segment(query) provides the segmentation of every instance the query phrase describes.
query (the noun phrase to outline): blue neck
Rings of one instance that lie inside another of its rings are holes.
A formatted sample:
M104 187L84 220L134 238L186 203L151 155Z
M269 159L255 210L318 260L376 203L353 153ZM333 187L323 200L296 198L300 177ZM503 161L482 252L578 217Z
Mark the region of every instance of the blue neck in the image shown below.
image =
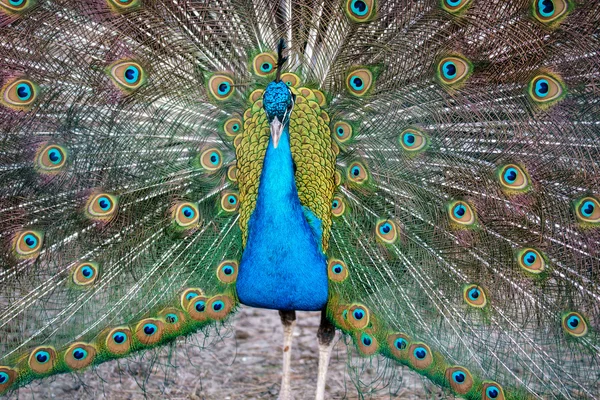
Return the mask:
M267 149L260 181L257 203L248 225L248 240L242 256L236 288L241 302L252 306L284 310L321 310L327 301L327 275L325 258L320 249L320 241L307 221L304 210L299 200L294 174L293 162L289 139L289 126L285 125L277 148L270 142Z

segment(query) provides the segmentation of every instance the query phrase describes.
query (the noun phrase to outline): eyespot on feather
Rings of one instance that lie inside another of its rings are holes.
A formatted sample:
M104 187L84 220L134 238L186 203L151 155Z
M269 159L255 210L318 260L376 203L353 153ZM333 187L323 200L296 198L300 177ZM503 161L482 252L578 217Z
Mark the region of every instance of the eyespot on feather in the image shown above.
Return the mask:
M517 257L517 261L520 267L526 271L533 274L539 274L543 272L546 268L546 264L545 260L543 256L538 250L531 248L524 248L518 252Z
M207 86L209 94L215 99L219 101L224 101L229 99L234 94L235 90L234 83L233 79L226 75L222 74L215 74L209 78Z
M518 191L522 192L527 190L529 186L529 179L527 174L523 168L515 164L508 164L499 168L498 172L498 176L500 183L504 189L507 189L511 191Z
M74 284L80 287L91 287L96 281L98 277L99 273L99 268L97 263L91 262L82 262L74 267L72 270L72 280Z
M397 359L401 361L408 361L408 354L409 344L411 341L409 336L405 334L401 333L394 333L387 336L387 343L390 351L393 356Z
M201 153L200 158L200 163L203 168L208 171L211 172L215 171L221 168L223 162L222 154L218 149L214 148L208 148Z
M375 0L347 0L346 2L345 9L346 13L351 20L358 23L364 22L368 21L374 17L376 13L376 7Z
M554 27L560 23L569 13L570 5L567 0L532 0L533 15L537 20L545 25Z
M467 202L463 201L454 201L449 204L448 208L449 216L451 221L457 224L465 227L474 225L476 221L476 216L475 212L471 206Z
M503 389L500 385L495 382L489 381L484 381L482 386L481 395L483 400L505 400Z
M450 13L455 14L460 14L466 11L472 0L440 0L442 9Z
M106 0L107 3L110 9L116 13L122 13L134 10L140 7L142 3L142 0Z
M173 307L169 307L160 311L157 315L160 319L164 320L164 324L165 332L171 333L175 333L179 331L185 322L185 315L179 310Z
M393 244L397 241L398 237L398 229L396 223L392 220L379 220L375 228L375 233L377 238L381 241L387 244Z
M207 306L208 298L202 295L199 295L194 297L189 300L186 309L191 318L196 321L201 322L206 321L209 317L207 310Z
M332 201L332 215L335 217L339 217L343 215L345 211L346 208L344 200L339 196L335 196Z
M237 278L238 272L238 262L234 260L226 260L221 262L217 268L217 276L220 281L227 284L230 284L235 282Z
M240 118L236 117L234 117L227 120L224 125L224 130L227 136L231 137L235 137L243 132L243 124Z
M300 87L301 81L299 77L299 76L293 73L283 73L281 76L281 81L283 81L287 85L296 88Z
M346 305L338 305L333 314L333 318L338 327L344 331L349 331L353 329L349 324L347 320L348 306Z
M348 180L354 183L360 184L364 184L369 178L368 173L364 165L360 162L354 162L350 164L347 170L347 176Z
M56 360L57 355L55 349L51 347L45 346L41 346L32 350L29 357L28 361L28 365L32 371L38 374L45 374L50 372L54 367Z
M188 310L189 303L196 297L200 296L204 296L204 294L202 290L197 288L189 288L184 290L180 296L180 302L183 310Z
M38 96L39 88L33 81L25 78L17 78L6 83L3 87L1 91L2 92L1 103L6 106L15 110L26 111L30 109Z
M81 342L76 342L69 346L64 355L64 360L67 365L71 368L76 370L84 368L90 365L93 361L96 355L96 351L95 347L89 344Z
M237 212L239 205L239 198L237 193L231 191L223 192L220 202L221 207L223 211L230 213Z
M38 150L35 157L36 163L36 169L41 173L56 173L62 170L66 164L67 158L67 152L63 147L53 144L43 144Z
M487 304L487 297L483 288L479 286L474 284L470 284L463 288L463 298L467 304L473 307L478 308L484 308Z
M364 96L371 88L373 83L373 73L369 69L365 68L359 68L348 73L345 80L347 89L351 94L355 96L360 97Z
M471 389L473 387L474 383L471 373L465 368L460 366L453 366L447 368L445 372L445 377L451 388L457 393L463 395L467 394Z
M86 210L86 214L88 218L98 220L104 220L106 221L111 219L115 216L118 209L118 200L116 196L106 193L97 193L91 195L87 201Z
M470 74L472 69L471 64L464 58L456 56L444 57L438 64L437 75L440 82L445 85L451 86L456 85L466 80Z
M231 311L233 307L233 300L230 296L224 295L217 295L209 298L206 304L206 313L209 318L216 320L221 320L225 318Z
M348 141L352 138L353 129L351 125L344 121L339 121L334 124L332 131L336 140L341 143L344 143Z
M22 14L29 10L33 8L37 2L36 0L0 0L0 11L4 11L6 14L13 15L17 15ZM0 393L2 390L0 387Z
M582 198L575 202L575 213L578 220L585 223L594 224L600 224L600 201L596 197L589 196Z
M369 312L367 308L360 304L355 304L349 307L346 317L348 324L351 328L361 330L368 326L370 318Z
M276 70L277 62L275 58L272 54L268 53L260 53L254 58L252 63L254 74L263 77L273 74Z
M414 153L418 152L426 147L427 143L427 139L423 133L416 129L412 128L407 128L400 134L399 138L399 142L403 150L404 150L410 153Z
M121 60L109 66L108 71L109 76L117 88L129 93L137 89L145 83L146 79L146 75L144 70L140 64L134 61L128 60Z
M372 356L378 352L378 342L376 338L370 330L360 331L355 332L354 337L358 348L360 353L364 356Z
M43 243L44 236L42 232L33 230L25 230L18 232L13 240L13 247L17 257L26 259L35 257L38 255Z
M200 216L197 204L190 202L177 202L172 209L172 217L174 221L179 227L188 229L195 227L199 224L199 218Z
M557 75L552 75L543 73L537 75L529 82L528 91L530 98L537 104L541 106L548 106L556 103L564 97L565 92L563 83Z
M581 337L585 336L588 332L588 327L587 322L582 315L576 312L570 312L563 315L562 320L562 326L565 332L575 337Z
M329 279L335 282L342 282L346 280L348 276L348 271L347 266L342 260L336 259L330 259L328 262L328 275Z
M18 375L16 370L6 366L0 366L0 394L1 394L14 384Z
M164 323L157 319L147 318L142 320L136 325L135 332L136 337L142 344L147 345L152 345L157 343L161 340L164 329Z
M131 341L132 336L129 328L125 327L117 327L110 330L105 340L105 344L108 351L113 354L122 355L127 353L130 351Z
M433 362L433 356L431 351L429 347L423 343L418 342L410 344L408 352L408 359L411 365L417 370L425 370L429 368Z

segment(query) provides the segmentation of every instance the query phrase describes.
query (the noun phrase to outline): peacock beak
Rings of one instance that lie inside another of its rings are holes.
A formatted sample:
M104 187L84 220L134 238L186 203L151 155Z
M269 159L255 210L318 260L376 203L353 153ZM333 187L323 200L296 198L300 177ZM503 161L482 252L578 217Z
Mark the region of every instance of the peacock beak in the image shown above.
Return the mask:
M270 130L273 142L274 149L275 148L279 147L278 146L279 141L281 137L283 129L283 125L279 120L277 116L276 115L270 124Z

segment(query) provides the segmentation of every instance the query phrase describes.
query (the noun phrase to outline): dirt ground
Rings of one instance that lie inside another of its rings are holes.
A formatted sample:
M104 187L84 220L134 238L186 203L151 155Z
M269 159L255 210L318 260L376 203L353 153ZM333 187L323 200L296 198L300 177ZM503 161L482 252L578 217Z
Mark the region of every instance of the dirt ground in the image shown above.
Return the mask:
M66 374L36 382L10 395L12 399L178 399L198 400L203 399L276 399L280 388L282 328L276 311L243 307L229 324L229 328L217 335L212 331L187 338L168 348L136 355L124 360L109 362L79 374ZM346 344L338 333L329 369L326 397L332 399L435 399L448 398L445 394L419 376L382 358L362 359L348 367ZM292 385L296 399L313 399L317 380L318 346L316 335L320 317L319 312L299 312L292 350Z

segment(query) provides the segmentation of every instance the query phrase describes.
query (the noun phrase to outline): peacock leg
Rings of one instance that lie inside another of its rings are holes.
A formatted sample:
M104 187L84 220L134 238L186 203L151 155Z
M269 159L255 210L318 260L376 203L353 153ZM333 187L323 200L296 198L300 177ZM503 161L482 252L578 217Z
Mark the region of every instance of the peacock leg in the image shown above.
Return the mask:
M290 379L291 349L293 332L296 322L296 316L295 311L279 311L280 316L283 326L284 335L283 352L283 373L280 392L279 396L279 400L288 400L292 399L291 392Z
M325 388L327 371L332 349L334 342L333 340L335 336L335 328L332 323L328 320L325 309L324 309L321 316L321 320L317 335L319 342L319 353L318 376L316 395L316 400L324 400L325 396Z

